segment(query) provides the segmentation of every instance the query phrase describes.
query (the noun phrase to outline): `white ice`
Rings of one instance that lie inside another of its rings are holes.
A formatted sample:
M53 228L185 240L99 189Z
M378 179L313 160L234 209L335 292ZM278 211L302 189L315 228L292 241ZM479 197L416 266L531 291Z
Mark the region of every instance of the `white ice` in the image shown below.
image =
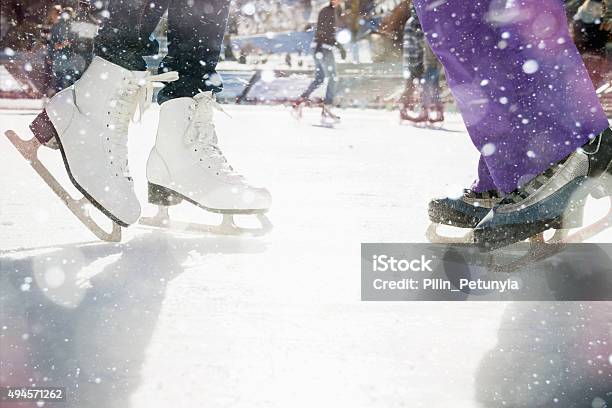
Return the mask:
M47 313L56 320L66 319L66 341L55 345L77 361L84 406L144 408L149 407L437 407L476 408L474 396L476 368L486 352L495 345L505 303L408 303L360 303L360 242L425 242L424 232L428 224L427 205L429 198L457 193L472 182L478 156L459 117L451 114L443 132L399 125L397 112L365 110L339 110L343 122L335 129L316 127L319 112L308 108L302 122L296 122L284 106L226 106L232 118L217 114L217 128L222 148L233 165L253 182L270 188L274 201L269 216L275 227L271 235L263 238L199 237L158 232L136 227L128 228L121 244L98 243L51 192L5 138L0 136L0 250L0 269L31 273L34 283L75 281L66 292L59 288L46 293L49 302L63 304ZM146 202L145 160L154 140L158 111L152 108L139 124L134 124L130 141L130 165L146 215L154 211ZM33 114L0 113L2 131L12 129L29 138L28 126ZM212 216L186 206L173 209L177 217L215 220ZM50 151L44 155L55 172L62 173L61 162ZM594 240L610 241L612 230ZM12 309L18 314L22 306L16 303Z

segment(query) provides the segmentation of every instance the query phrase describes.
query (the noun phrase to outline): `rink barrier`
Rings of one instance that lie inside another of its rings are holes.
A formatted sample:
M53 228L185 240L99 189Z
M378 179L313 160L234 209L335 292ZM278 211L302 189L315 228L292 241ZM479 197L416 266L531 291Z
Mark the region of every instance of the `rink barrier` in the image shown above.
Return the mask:
M295 102L314 78L314 69L266 69L246 67L243 69L219 70L224 82L224 89L218 96L218 100L223 103L254 104L289 104ZM338 69L338 81L335 102L338 107L385 109L396 108L403 90L405 81L397 69L389 69L387 64L339 64ZM604 110L612 119L612 73L607 84L601 87L599 95ZM442 88L441 95L447 110L456 111L453 97L443 77L441 84ZM313 93L311 100L314 105L322 103L325 90L325 83Z

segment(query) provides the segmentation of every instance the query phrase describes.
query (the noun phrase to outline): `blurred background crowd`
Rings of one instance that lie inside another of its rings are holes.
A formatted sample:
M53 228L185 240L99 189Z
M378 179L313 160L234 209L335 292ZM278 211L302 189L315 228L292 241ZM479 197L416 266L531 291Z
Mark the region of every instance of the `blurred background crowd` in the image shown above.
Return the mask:
M3 0L1 4L0 98L22 97L45 98L74 82L91 60L92 43L99 27L108 16L108 0ZM435 58L429 53L410 3L406 0L344 0L339 23L338 39L348 51L348 58L339 66L342 92L338 93L339 103L349 106L366 97L354 90L364 86L363 78L370 80L367 105L410 104L414 87L414 66L420 71L421 58L425 58L425 70L435 64ZM233 0L220 69L229 71L267 69L281 76L293 71L304 74L313 71L310 46L318 11L327 4L327 0ZM606 9L606 0L566 0L567 15L575 41L584 58L595 85L603 95L610 84L612 45L610 34L612 27L603 16L612 12ZM164 17L153 35L159 45L159 56L163 56L167 46ZM442 98L451 98L444 85L444 77L441 67L437 66L432 79ZM230 99L240 99L241 90L237 90ZM250 81L250 73L241 82ZM426 82L426 75L416 81ZM19 78L19 85L14 84L14 78Z

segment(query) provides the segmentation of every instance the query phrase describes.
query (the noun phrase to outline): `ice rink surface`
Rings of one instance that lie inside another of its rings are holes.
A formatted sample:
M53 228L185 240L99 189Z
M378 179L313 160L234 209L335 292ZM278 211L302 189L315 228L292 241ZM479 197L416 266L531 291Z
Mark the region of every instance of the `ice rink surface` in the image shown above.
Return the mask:
M276 106L229 106L224 107L232 117L216 114L220 144L230 162L253 183L265 185L273 193L272 234L262 238L195 236L129 227L121 244L100 243L74 218L4 137L0 137L0 266L3 289L2 355L7 357L1 382L22 385L29 381L68 386L74 391L69 407L131 408L160 407L476 407L477 381L487 376L488 352L497 349L496 343L521 333L526 353L536 341L549 345L561 359L565 357L557 343L575 328L607 305L476 303L373 303L360 302L360 242L425 242L428 199L459 192L473 180L478 157L458 116L452 114L441 131L399 125L397 112L362 110L338 111L344 121L335 129L318 128L318 110L308 109L302 122L294 121L287 108ZM159 110L153 108L130 131L130 166L146 216L155 210L146 204L145 163L154 138ZM27 127L34 115L0 112L1 130L12 129L29 138ZM172 210L177 218L214 222L216 217L184 204ZM59 156L50 150L42 155L55 174L63 174ZM540 328L536 322L555 320L555 336ZM595 237L598 242L611 242L612 230ZM600 202L592 205L593 213L606 211ZM550 388L543 395L563 394L560 388ZM597 326L605 330L611 323L605 319Z

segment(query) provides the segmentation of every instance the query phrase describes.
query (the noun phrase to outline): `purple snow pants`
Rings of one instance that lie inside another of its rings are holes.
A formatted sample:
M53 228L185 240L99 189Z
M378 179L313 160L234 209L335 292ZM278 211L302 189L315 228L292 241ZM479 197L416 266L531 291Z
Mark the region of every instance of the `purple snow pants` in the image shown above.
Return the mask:
M473 188L477 191L496 189L508 193L531 179L568 155L608 127L608 121L599 102L580 55L570 37L562 0L413 0L428 41L445 68L448 82L459 107L473 143L482 152L478 172L479 178Z

